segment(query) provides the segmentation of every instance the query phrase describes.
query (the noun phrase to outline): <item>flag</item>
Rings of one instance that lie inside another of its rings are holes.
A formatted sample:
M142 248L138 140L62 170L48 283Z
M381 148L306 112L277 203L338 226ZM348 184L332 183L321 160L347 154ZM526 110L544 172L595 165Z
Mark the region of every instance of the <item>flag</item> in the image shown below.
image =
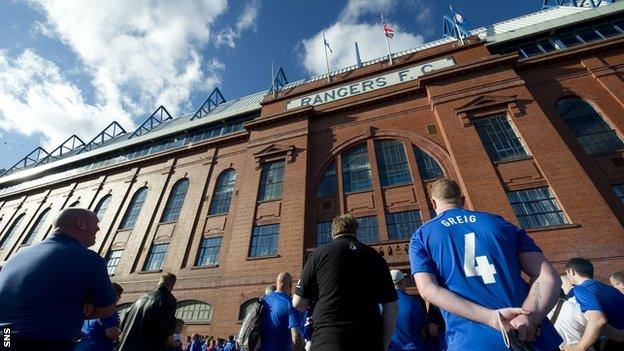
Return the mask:
M452 7L453 6L449 5L450 10L454 21L455 21L456 24L464 24L465 20L461 14L455 12Z
M393 38L394 34L394 30L387 24L385 20L383 22L383 27L384 33L387 38Z
M333 52L331 48L330 45L326 39L324 37L324 44L326 47L330 52L330 53L334 53Z

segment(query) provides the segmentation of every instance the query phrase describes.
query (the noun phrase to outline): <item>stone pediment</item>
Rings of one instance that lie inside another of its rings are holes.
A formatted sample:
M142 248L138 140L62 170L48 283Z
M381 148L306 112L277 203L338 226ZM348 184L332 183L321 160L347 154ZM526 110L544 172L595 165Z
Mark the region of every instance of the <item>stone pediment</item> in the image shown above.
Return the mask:
M285 158L288 163L294 162L296 147L293 145L272 144L253 154L259 168L262 162L267 161L271 161L277 159Z
M455 109L455 113L461 118L465 126L471 125L470 118L473 117L478 117L489 114L504 111L509 112L512 116L519 115L518 106L518 100L516 95L506 96L481 95L468 103L460 107Z

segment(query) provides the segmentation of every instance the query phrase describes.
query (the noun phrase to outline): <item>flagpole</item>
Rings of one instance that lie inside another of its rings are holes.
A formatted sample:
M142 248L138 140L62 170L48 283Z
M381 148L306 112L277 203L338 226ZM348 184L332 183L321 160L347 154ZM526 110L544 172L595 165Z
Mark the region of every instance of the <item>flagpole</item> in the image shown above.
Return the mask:
M323 37L323 45L325 54L326 68L328 83L332 82L331 81L330 73L329 68L329 64L327 50L327 43L324 32L322 35Z
M388 54L389 60L389 64L392 65L393 63L393 61L390 47L389 43L389 39L385 32L385 28L384 30L384 36L386 40ZM380 14L382 25L384 22L383 15Z
M464 43L463 39L462 34L459 29L459 25L457 23L455 19L454 20L456 29L460 43L461 47L462 45L463 47Z
M273 98L275 98L277 97L277 93L275 87L275 80L274 65L272 61L271 64L271 89L273 93Z

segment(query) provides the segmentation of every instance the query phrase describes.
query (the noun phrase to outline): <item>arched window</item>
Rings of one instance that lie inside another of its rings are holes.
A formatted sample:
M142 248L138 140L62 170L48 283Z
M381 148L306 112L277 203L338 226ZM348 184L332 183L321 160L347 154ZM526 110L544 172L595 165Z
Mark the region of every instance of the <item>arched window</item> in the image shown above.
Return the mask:
M30 245L32 242L34 238L39 232L41 228L46 221L48 215L50 211L50 208L46 208L39 216L31 229L28 233L26 237L22 240L22 244L25 245Z
M132 229L134 227L146 198L148 191L148 187L142 187L134 194L123 218L119 229L124 230Z
M247 313L247 309L255 302L260 300L257 298L252 298L254 299L250 299L244 302L240 305L238 317L238 321L243 321Z
M20 214L13 222L13 223L9 228L5 234L1 240L0 238L0 249L4 249L5 245L9 242L12 236L14 236L19 228L22 221L25 215L24 214Z
M94 212L96 213L98 220L102 219L107 209L107 208L111 201L112 197L113 196L109 194L104 196L97 205Z
M423 223L434 217L429 208L427 198L417 200L413 194L417 193L427 194L427 187L430 182L445 176L445 172L438 160L426 151L406 140L383 138L362 142L349 147L334 159L329 161L318 182L316 190L315 218L310 218L316 226L316 231L311 233L316 238L310 238L307 245L320 246L331 241L331 218L339 213L338 207L344 205L349 213L356 217L359 227L356 233L359 240L367 244L384 243L390 241L407 241L413 232ZM377 160L372 164L377 166L378 177L372 177L370 160ZM371 209L381 205L384 214L371 213ZM340 204L333 200L344 198L344 203ZM349 195L357 192L368 192L367 194ZM382 191L370 191L374 188Z
M372 187L371 171L366 142L363 144L353 147L342 154L342 171L344 187L344 192L347 193L370 190Z
M229 212L230 205L235 182L236 180L236 173L234 169L229 169L222 172L218 177L210 207L209 215L214 215L225 214Z
M422 181L427 181L435 179L445 177L441 167L435 159L427 153L421 149L415 146L413 146L416 161L420 176Z
M558 100L556 104L556 109L559 114L568 127L572 131L583 148L588 154L592 155L607 152L612 152L624 148L624 143L621 138L617 133L596 110L591 104L577 97Z
M160 223L177 221L183 204L188 187L189 183L188 179L184 178L175 183L173 187L170 195L161 218Z
M201 301L195 300L186 300L178 302L175 314L177 318L183 319L187 323L208 323L212 320L213 310L211 305Z

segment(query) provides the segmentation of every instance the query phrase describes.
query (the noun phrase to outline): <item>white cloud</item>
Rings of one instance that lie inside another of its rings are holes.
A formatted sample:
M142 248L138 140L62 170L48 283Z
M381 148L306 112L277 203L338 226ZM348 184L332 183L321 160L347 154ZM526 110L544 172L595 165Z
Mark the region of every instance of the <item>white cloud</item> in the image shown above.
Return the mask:
M250 0L245 7L243 11L239 16L235 28L237 29L232 29L231 27L227 27L221 30L215 37L214 42L217 47L225 45L231 48L235 48L237 40L240 38L244 31L251 30L255 31L257 27L256 20L259 14L260 6L259 0Z
M358 21L362 15L369 13L373 13L378 15L383 14L387 14L388 10L395 6L396 0L350 0L345 8L341 12L339 16L339 21L345 23L352 23Z
M126 127L131 127L133 123L129 115L116 104L105 104L94 106L85 103L80 89L66 80L54 63L39 56L31 50L26 50L16 58L11 58L6 51L0 51L0 124L6 132L16 132L29 136L39 132L44 135L43 146L47 151L51 151L74 132L84 140L93 137L95 132L102 129L113 120L117 120Z
M200 0L175 2L164 0L137 0L133 1L113 0L104 1L94 0L27 0L46 15L45 27L37 24L38 30L48 36L59 38L74 51L92 77L92 85L96 89L97 105L113 105L135 115L145 114L161 104L174 113L190 110L189 99L191 91L208 90L219 81L218 73L205 66L199 51L210 39L210 25L226 8L226 0Z
M381 25L378 20L372 23L362 22L361 17L366 14L378 14L382 11L390 11L396 0L350 0L339 16L336 22L321 31L310 38L300 41L303 49L303 66L309 74L317 75L326 73L326 68L322 36L324 32L333 52L328 54L330 72L356 64L354 42L358 43L361 59L365 61L387 55L387 49L385 39ZM395 32L394 38L390 42L392 52L398 52L425 42L422 36L402 31L400 24L388 22Z

